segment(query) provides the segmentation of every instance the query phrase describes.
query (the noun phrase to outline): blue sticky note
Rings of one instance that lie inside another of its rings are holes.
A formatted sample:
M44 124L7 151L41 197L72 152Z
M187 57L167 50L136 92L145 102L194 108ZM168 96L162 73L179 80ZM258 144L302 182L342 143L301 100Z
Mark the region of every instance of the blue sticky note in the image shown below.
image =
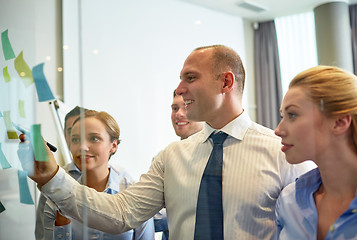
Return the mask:
M46 79L43 71L43 67L44 63L42 63L37 65L32 68L32 74L35 84L39 101L39 102L50 101L54 100L55 99L53 94Z
M6 169L11 168L11 166L7 160L3 152L1 147L2 147L0 142L0 162L2 169Z
M27 173L26 171L18 170L18 178L19 186L20 198L20 202L25 204L29 204L33 205L34 203L31 196L27 180Z
M0 200L0 213L6 210L4 206L1 202Z

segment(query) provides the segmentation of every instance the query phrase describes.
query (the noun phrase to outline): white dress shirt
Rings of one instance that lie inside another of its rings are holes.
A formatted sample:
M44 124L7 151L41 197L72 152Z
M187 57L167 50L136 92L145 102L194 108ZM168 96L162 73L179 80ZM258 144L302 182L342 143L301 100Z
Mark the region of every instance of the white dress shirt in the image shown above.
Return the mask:
M170 240L186 240L193 239L195 224L197 198L202 175L212 149L212 143L208 136L215 130L206 124L203 130L184 140L172 143L156 156L148 172L142 175L139 182L125 190L115 195L111 195L97 192L79 184L65 173L62 169L40 190L59 207L64 213L77 219L83 217L83 208L87 213L89 226L115 234L136 227L157 213L162 207L166 206L170 235ZM274 135L273 131L255 123L250 120L248 114L244 113L221 129L229 135L224 143L223 154L223 183L224 239L272 239L276 233L275 216L275 204L282 188L312 167L301 165L294 166L287 163L281 150L281 139Z

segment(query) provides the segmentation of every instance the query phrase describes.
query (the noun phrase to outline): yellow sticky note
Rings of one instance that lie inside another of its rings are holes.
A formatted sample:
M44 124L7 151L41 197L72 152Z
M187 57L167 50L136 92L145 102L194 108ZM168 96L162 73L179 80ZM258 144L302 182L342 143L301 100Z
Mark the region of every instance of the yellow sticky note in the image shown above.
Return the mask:
M8 139L18 139L18 136L15 129L14 128L12 124L10 113L10 111L4 111L3 114L3 116L5 124L7 131Z
M8 72L8 67L7 66L3 68L3 76L6 83L10 82L11 80L11 78Z
M19 112L20 117L25 118L26 118L25 109L24 105L25 105L23 100L19 100L18 102L18 106Z
M25 61L23 57L23 51L21 51L21 52L16 58L14 61L15 68L23 83L24 83L25 87L27 87L34 83L34 82L31 69L29 67Z

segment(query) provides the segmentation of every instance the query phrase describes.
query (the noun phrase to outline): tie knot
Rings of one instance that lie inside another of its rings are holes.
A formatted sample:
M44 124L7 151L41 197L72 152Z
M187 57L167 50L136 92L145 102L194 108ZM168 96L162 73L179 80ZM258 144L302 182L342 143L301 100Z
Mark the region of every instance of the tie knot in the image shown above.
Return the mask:
M228 135L225 133L220 131L220 132L215 133L210 135L210 137L212 140L214 144L223 144L223 143L227 137Z

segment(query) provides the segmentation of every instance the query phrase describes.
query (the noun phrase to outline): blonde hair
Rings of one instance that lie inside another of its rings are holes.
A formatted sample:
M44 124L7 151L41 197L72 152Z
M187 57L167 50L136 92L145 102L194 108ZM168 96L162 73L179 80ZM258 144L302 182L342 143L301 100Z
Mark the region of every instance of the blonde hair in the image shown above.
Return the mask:
M317 104L320 108L320 110L325 116L330 117L350 114L352 119L351 130L353 143L356 150L357 148L357 77L351 73L337 67L319 65L315 67L310 68L298 74L289 84L289 88L301 86L307 89L307 95L313 103Z

